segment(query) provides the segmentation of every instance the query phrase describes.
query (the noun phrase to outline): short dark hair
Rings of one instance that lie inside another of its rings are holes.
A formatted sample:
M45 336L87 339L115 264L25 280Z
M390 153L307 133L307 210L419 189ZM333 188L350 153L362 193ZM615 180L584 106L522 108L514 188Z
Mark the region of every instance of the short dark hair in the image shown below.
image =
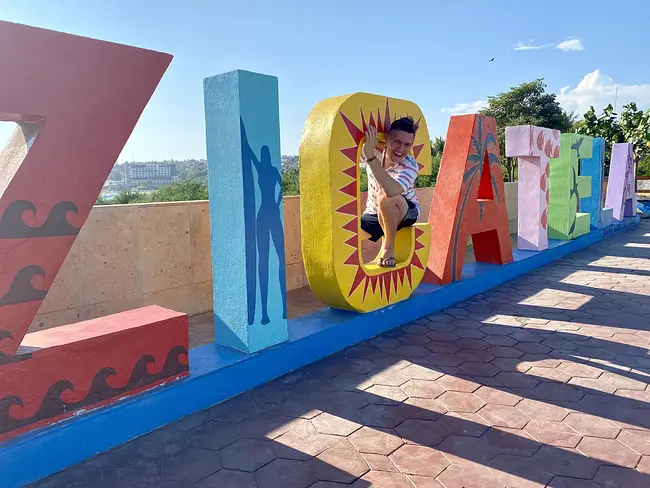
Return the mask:
M391 124L388 132L390 133L394 131L401 131L415 135L416 130L415 125L414 119L408 115L407 117L403 117L395 120Z

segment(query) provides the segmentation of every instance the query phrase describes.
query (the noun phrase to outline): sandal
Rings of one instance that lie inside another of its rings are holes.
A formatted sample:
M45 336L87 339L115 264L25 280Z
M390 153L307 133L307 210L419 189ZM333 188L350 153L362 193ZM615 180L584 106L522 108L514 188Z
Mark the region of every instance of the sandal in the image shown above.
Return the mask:
M381 263L380 266L386 268L395 268L396 266L396 261L395 257L389 257L387 258L383 258Z

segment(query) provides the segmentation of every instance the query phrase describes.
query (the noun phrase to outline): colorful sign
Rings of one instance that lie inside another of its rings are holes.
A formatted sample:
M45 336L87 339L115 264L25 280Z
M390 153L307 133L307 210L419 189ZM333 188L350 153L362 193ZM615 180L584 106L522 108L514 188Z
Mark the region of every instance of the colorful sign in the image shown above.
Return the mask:
M549 232L548 237L551 239L570 240L590 232L590 226L591 214L580 211L580 199L591 196L591 178L587 176L579 176L579 160L592 158L593 144L593 137L576 134L561 134L560 139L560 152L559 157L553 157L550 161L550 175Z
M187 342L187 316L155 306L56 329L56 335L48 331L26 334L30 325L97 198L108 175L171 60L170 55L0 21L0 120L16 122L19 126L0 155L0 421L0 440L72 415L81 410L109 403L188 373Z
M425 281L432 283L446 284L460 279L468 240L471 236L476 262L506 264L513 260L504 187L495 119L483 115L473 114L451 117L445 146L428 221L431 233L431 247Z
M593 144L592 157L580 160L580 175L590 177L591 179L591 195L582 197L580 201L580 209L590 214L590 224L592 229L599 229L610 225L612 221L613 209L609 208L603 208L603 195L604 173L605 151L606 141L602 138L593 138Z
M548 248L548 218L550 158L560 156L560 131L528 125L520 126L506 127L506 157L518 157L518 249L541 251Z
M386 133L392 121L399 117L410 115L416 120L417 131L412 153L420 164L420 174L430 174L431 165L430 142L426 123L419 108L411 102L363 93L326 99L315 106L307 119L300 148L300 165L302 252L309 285L318 298L331 307L366 312L378 309L407 298L422 280L429 250L430 233L426 223L398 231L395 244L396 268L388 269L364 263L360 233L359 158L368 125L377 127L379 133Z
M636 215L636 190L635 186L636 178L636 167L633 156L633 144L625 143L616 143L612 145L612 150L606 198L606 206L613 209L613 219L620 221L627 217L632 217Z
M215 335L217 343L250 353L263 349L287 340L286 281L279 121L278 78L245 71L235 71L205 79L204 83L213 275Z

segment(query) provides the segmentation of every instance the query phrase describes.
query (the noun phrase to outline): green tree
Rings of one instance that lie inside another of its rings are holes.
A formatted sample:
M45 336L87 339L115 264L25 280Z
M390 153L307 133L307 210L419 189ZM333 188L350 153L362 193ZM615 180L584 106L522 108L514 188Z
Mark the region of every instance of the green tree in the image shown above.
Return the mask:
M623 106L620 116L616 114L611 104L605 107L598 116L593 106L585 113L583 119L575 125L580 133L594 137L600 137L606 140L605 175L609 175L609 168L612 144L626 142L634 144L634 157L638 164L638 175L650 175L650 108L645 113L638 109L636 103L632 102Z
M509 181L515 181L517 176L517 158L505 158L505 130L506 126L525 125L533 125L568 132L572 129L576 115L568 113L561 108L555 94L547 93L545 82L541 78L511 88L509 91L488 97L488 106L480 112L496 119L501 158L505 179Z
M282 173L282 186L283 196L300 195L300 183L299 168L295 168L288 171Z
M147 196L144 194L137 191L127 190L123 190L117 195L111 199L111 204L122 204L143 203L147 201Z
M207 183L197 180L186 180L177 182L164 186L150 194L149 201L154 202L188 201L203 200L208 200L208 192Z

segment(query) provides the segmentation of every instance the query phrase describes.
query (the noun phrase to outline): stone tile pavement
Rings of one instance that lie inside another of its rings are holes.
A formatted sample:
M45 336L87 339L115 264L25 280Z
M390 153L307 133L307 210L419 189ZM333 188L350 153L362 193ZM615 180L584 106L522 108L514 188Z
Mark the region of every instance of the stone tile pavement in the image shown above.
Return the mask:
M159 488L340 488L344 487L421 488L583 488L650 488L650 224L638 227L439 313L387 333L202 412L197 413L32 485L36 487Z

